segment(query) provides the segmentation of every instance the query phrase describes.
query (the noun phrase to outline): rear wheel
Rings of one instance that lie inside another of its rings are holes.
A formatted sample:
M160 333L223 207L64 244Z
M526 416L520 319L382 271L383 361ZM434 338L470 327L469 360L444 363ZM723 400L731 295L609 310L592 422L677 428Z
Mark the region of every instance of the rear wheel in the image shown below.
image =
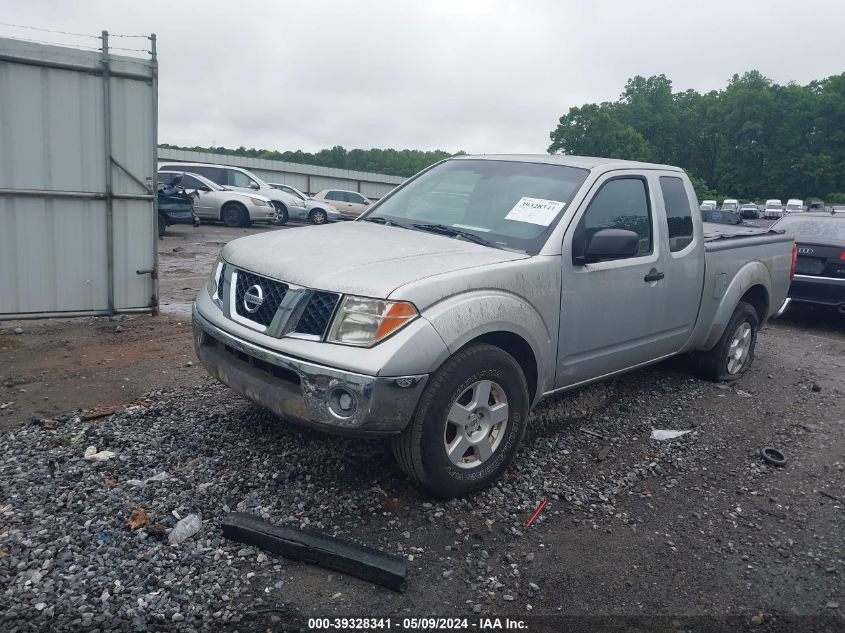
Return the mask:
M234 203L227 203L221 211L221 218L226 226L235 227L245 226L248 222L248 216L246 211L241 205Z
M525 431L529 400L527 383L521 368L514 358L499 348L482 344L468 347L455 354L433 375L422 396L413 420L400 435L393 438L393 451L399 465L416 484L439 496L447 498L463 495L488 487L502 475L514 458Z
M715 381L733 381L739 379L748 369L751 365L753 360L759 322L757 314L753 306L746 302L739 302L722 336L714 348L706 352L700 352L695 355L695 361L702 377Z
M312 224L319 225L325 224L327 220L327 215L325 211L321 209L313 209L309 215L309 219Z

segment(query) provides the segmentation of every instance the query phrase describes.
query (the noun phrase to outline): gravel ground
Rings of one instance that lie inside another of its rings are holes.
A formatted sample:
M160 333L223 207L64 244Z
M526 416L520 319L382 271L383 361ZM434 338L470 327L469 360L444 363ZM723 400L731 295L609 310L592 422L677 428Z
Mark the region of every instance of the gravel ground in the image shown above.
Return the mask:
M0 625L4 631L55 629L135 630L283 627L302 625L308 616L420 615L737 615L742 626L774 626L796 617L828 630L841 630L845 563L843 482L845 435L843 337L818 333L802 338L784 327L761 332L756 367L738 386L715 385L692 378L676 363L650 368L544 403L534 412L524 446L506 478L487 491L449 503L423 496L402 478L384 442L335 438L287 425L213 382L149 393L128 410L86 421L80 412L38 420L0 435ZM249 511L277 524L318 529L407 557L410 587L403 595L222 539L218 521L229 511ZM200 532L179 545L168 544L168 534L179 519L195 512L204 519ZM783 470L762 463L756 449L774 443L791 459ZM651 429L691 430L681 438L660 442L650 439ZM96 463L82 457L89 445L116 455ZM550 502L528 530L523 526L543 497ZM812 351L815 362L807 363L795 350Z

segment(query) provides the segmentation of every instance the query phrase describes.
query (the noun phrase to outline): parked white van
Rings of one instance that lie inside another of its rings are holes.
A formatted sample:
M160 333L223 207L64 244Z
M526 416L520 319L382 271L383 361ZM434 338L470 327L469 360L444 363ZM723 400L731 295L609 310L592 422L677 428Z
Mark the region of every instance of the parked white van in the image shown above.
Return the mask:
M724 199L720 209L723 211L727 211L735 213L737 212L739 207L739 203L737 199Z
M785 213L802 212L804 209L803 200L799 199L789 199L786 204Z
M766 202L763 217L766 219L776 219L782 217L783 213L783 202L779 199L768 199Z

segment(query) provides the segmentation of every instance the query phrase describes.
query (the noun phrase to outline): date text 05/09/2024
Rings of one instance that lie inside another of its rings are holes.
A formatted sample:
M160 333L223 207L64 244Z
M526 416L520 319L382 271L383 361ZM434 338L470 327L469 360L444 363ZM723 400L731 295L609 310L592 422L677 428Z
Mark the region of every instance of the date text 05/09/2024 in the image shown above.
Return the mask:
M309 631L362 630L366 631L383 630L411 631L415 630L436 631L459 630L484 631L513 630L528 631L528 625L524 620L512 618L483 617L476 619L458 618L425 617L383 618L352 617L348 618L308 618L307 625Z

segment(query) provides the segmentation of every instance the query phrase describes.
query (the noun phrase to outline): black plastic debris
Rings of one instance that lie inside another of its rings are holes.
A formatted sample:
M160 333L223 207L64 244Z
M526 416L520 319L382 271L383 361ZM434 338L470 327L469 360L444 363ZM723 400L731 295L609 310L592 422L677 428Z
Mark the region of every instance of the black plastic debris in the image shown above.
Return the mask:
M252 515L245 513L231 513L221 520L222 531L225 537L281 555L287 558L313 564L350 575L388 588L398 592L404 592L406 586L407 566L404 559L378 550L311 530L299 529L269 524Z

